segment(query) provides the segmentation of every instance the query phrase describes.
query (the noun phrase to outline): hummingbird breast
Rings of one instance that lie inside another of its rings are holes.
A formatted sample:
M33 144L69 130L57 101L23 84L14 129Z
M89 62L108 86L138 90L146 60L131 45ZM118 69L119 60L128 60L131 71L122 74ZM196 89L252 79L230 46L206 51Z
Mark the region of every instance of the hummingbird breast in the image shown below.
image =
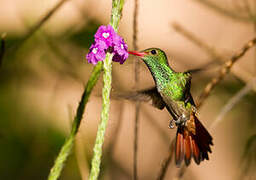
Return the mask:
M185 103L183 101L179 101L171 99L170 97L166 97L165 95L161 95L164 101L170 110L174 113L175 117L173 117L175 121L176 120L180 117L182 117L182 119L184 119L188 120L190 118L191 110L186 108Z
M168 85L164 87L158 88L158 90L161 96L168 107L169 110L172 111L172 116L176 116L172 118L175 120L176 120L181 117L184 121L189 119L190 117L191 112L191 108L187 108L185 102L181 99L183 99L184 93L183 88L179 88L181 86L175 86L172 82L171 89L169 85ZM177 87L179 87L178 88L174 88Z

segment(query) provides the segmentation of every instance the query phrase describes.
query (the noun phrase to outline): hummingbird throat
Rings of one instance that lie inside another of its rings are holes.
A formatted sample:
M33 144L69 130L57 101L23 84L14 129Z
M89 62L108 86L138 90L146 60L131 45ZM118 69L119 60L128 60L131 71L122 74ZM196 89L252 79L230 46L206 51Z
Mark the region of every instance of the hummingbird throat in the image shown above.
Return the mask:
M170 79L170 75L174 74L173 73L173 72L168 65L164 64L156 63L153 61L146 61L144 60L145 63L148 67L153 77L156 84L157 84L157 88L159 88L163 85L167 83L168 83L169 79Z

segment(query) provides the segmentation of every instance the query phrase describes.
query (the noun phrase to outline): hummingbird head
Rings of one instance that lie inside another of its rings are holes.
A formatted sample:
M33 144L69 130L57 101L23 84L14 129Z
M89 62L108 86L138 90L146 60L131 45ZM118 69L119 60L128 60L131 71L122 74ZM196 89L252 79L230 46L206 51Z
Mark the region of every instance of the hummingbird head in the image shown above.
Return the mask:
M141 57L141 58L147 66L151 73L155 81L158 85L165 81L169 79L169 76L172 71L172 70L169 65L168 62L167 58L165 54L161 49L155 48L150 48L139 52L137 52L133 51L128 53L131 54Z
M130 54L141 57L144 62L148 65L150 66L156 64L154 65L158 64L156 65L163 64L168 65L167 57L166 56L165 52L158 48L150 48L146 49L142 51L138 52L134 51L129 51L129 55Z

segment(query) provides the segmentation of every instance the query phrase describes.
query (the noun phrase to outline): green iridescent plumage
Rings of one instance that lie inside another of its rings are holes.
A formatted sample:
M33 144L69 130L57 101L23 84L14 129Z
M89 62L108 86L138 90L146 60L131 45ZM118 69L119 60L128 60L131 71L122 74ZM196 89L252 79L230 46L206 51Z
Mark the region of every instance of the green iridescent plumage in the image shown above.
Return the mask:
M190 93L191 74L187 72L176 72L169 66L167 58L164 52L157 48L151 48L145 50L141 52L128 52L141 57L149 69L155 81L156 87L148 90L140 91L138 94L148 97L152 100L154 106L160 109L166 108L169 112L173 118L170 122L169 128L174 128L173 124L174 120L177 127L178 127L176 136L175 151L175 157L176 165L180 166L184 159L186 165L189 165L192 156L197 164L198 164L205 159L209 160L208 153L211 152L210 145L213 145L211 136L198 119L196 115L196 109L195 104L192 97Z
M189 118L192 108L194 104L189 101L185 103L186 97L190 87L191 75L188 73L175 72L169 65L167 58L164 52L157 48L151 48L143 51L144 55L142 59L148 67L154 79L158 91L165 102L169 107L177 116L184 116L185 120Z

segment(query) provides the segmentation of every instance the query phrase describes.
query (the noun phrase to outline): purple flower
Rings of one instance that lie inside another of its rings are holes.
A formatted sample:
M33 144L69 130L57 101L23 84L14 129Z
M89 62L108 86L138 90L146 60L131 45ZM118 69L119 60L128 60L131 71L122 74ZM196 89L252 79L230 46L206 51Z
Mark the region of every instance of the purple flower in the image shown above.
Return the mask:
M89 63L91 63L95 65L96 65L98 61L103 61L105 59L106 53L105 51L108 47L104 41L98 41L91 45L90 49L89 47L89 52L86 56L87 59Z
M113 39L114 48L113 49L114 54L113 61L118 62L120 62L120 64L123 64L124 62L128 57L128 47L127 45L121 37L117 35Z
M120 56L119 54L114 54L113 59L111 59L115 62L120 62L118 63L123 64L128 57L128 55L126 56L122 55L124 56Z
M120 55L120 56L124 56L123 55L128 57L128 47L126 43L124 42L123 38L117 35L117 36L114 37L114 42L113 40L114 48L114 52Z
M113 41L113 37L117 35L117 33L116 33L111 25L103 26L103 25L99 27L95 35L94 35L96 43L99 39L100 40L104 41L107 45L108 46L112 46Z
M114 55L112 60L121 64L123 64L128 57L128 47L126 43L124 42L123 38L118 35L114 30L111 25L103 26L103 25L98 28L98 29L95 35L94 34L95 40L95 41L91 46L89 50L89 52L86 56L87 59L89 63L91 63L95 65L99 61L101 61L105 59L107 51L108 52L115 54Z

